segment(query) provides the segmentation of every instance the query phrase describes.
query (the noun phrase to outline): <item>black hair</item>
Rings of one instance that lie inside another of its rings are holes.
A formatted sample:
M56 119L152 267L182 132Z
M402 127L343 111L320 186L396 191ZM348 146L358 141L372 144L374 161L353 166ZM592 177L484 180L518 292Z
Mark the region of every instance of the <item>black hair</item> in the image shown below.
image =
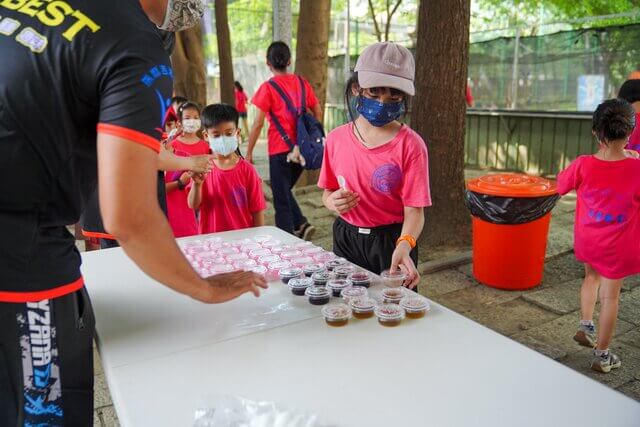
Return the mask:
M354 110L353 100L354 100L353 87L359 85L358 72L353 72L347 81L344 96L345 104L348 115L351 122L354 122L354 126L361 139L364 140L357 127L355 124L356 115L357 111ZM402 117L405 117L409 111L411 103L411 96L403 92L392 88L391 90L394 95L399 94L403 95L403 100L405 111Z
M622 99L609 99L600 104L596 109L593 116L592 129L598 139L602 143L607 144L611 141L627 138L632 132L635 126L635 112L630 103Z
M207 105L202 111L201 118L205 130L215 127L222 123L233 122L237 129L239 124L239 113L233 106L223 103ZM243 159L243 156L238 145L235 153Z
M291 51L288 45L281 41L272 42L267 51L267 60L275 70L282 71L286 70L291 60Z
M196 103L191 101L187 101L183 103L182 103L178 111L178 117L181 122L182 120L184 111L191 109L196 110L200 116L201 114L201 107Z
M234 84L234 85L240 92L244 92L243 86L241 85L239 81L235 81Z
M182 104L188 101L188 99L182 96L175 96L170 99L171 104Z
M617 97L623 99L632 104L640 101L640 80L628 80L624 82L620 89Z

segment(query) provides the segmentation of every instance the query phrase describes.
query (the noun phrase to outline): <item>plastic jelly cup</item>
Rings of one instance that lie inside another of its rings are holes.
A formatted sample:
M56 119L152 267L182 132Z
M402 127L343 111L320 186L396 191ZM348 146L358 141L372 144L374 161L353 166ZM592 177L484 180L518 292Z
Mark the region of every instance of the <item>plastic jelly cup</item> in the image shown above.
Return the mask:
M233 263L240 261L249 259L249 257L247 254L243 253L238 253L236 254L232 254L227 256L226 258L228 262Z
M315 263L316 264L309 264L304 266L303 268L304 272L307 277L311 277L314 273L322 272L325 270L323 264L319 264Z
M279 246L283 243L282 242L278 240L270 240L262 243L262 247L265 248L269 249L274 247Z
M400 301L400 307L404 309L406 313L406 317L414 319L424 317L430 309L430 305L427 299L420 296L407 296Z
M226 256L236 254L240 252L238 248L229 246L221 249L218 251L218 255Z
M283 260L289 260L289 261L302 257L302 252L295 250L287 250L289 251L282 252L280 255Z
M334 297L340 297L343 290L353 285L351 282L345 279L332 279L327 282L326 287L331 290Z
M312 248L313 247L314 247L313 243L308 241L304 241L306 242L302 242L294 244L293 247L294 249L303 251L303 250Z
M323 251L315 255L313 255L314 260L319 263L325 263L336 258L336 256L334 253L330 252Z
M235 263L234 264L234 268L235 267L242 270L248 271L257 266L257 262L255 260L249 259L244 259L246 260L241 260Z
M313 286L313 280L309 278L295 278L288 281L288 285L293 295L300 296L305 296L306 289Z
M238 240L233 240L229 242L230 246L232 247L241 248L243 245L252 243L254 242L250 239L236 239Z
M356 272L356 267L352 265L343 265L334 269L334 273L338 279L347 279L349 275L354 274L352 273Z
M268 271L266 267L261 265L258 265L253 267L248 271L264 276L266 276L267 272Z
M375 308L374 312L378 319L378 321L381 325L389 327L394 327L400 325L405 316L405 311L399 305L395 304L385 304Z
M330 280L334 279L334 275L330 272L326 271L319 271L321 272L314 273L311 277L314 281L314 285L317 286L325 286L329 280Z
M362 297L354 298L349 301L349 304L351 308L353 313L353 317L359 319L364 319L373 317L374 313L377 303L375 299L365 296Z
M385 304L398 304L405 296L405 291L401 288L385 288L382 293L383 300Z
M271 253L279 255L283 253L284 252L288 251L288 249L282 246L276 246L269 249L271 252Z
M281 260L279 256L270 254L271 255L260 256L257 260L259 264L267 266L272 263L277 262Z
M349 303L353 299L364 297L368 297L368 292L366 288L359 286L351 286L346 288L341 291L341 295L345 303Z
M329 326L338 327L347 325L352 313L350 307L345 304L339 303L341 304L333 304L323 307L322 312L326 322Z
M316 246L311 246L311 247L303 249L302 250L303 254L309 256L313 257L317 255L325 252L323 248Z
M270 263L267 267L268 271L267 272L267 277L271 280L276 280L280 278L280 270L287 269L292 267L291 263L286 261L277 261Z
M302 268L306 266L314 263L314 261L311 257L303 256L295 259L292 259L291 262L296 266L298 266Z
M350 274L346 279L351 280L354 286L369 288L373 280L373 276L371 273L364 271L358 271Z
M231 265L227 264L223 264L221 265L216 265L211 267L210 270L213 274L217 274L228 273L233 271L236 269Z
M260 235L253 237L253 241L260 243L263 243L272 240L272 236L270 235Z
M262 249L262 247L260 244L256 243L249 243L247 244L246 244L241 247L241 251L248 254L252 251L255 250Z
M383 285L387 287L401 287L407 279L407 275L400 270L395 271L397 272L392 273L388 270L384 270L380 275L381 280Z
M289 267L287 268L283 268L279 270L279 276L281 280L284 284L288 284L290 280L298 278L303 278L304 274L302 269L298 267Z
M339 267L345 266L349 263L346 259L342 258L335 258L331 260L330 260L325 263L325 268L329 271L334 271L335 269Z
M271 251L268 249L259 248L261 249L250 250L249 254L250 258L258 260L257 259L263 256L266 256L271 255Z
M306 289L305 294L307 297L310 304L315 305L324 305L330 302L331 295L331 291L324 286L311 286Z

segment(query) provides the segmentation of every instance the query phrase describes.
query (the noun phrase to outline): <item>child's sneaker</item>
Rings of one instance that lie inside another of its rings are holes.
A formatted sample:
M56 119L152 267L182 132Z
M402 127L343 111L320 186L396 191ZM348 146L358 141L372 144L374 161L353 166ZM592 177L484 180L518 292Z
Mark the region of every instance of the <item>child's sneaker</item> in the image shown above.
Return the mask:
M306 241L310 241L316 230L316 228L312 225L308 223L305 223L297 230L294 233L296 236Z
M596 345L596 331L594 325L587 325L581 324L578 330L573 338L576 342L585 347L594 348Z
M605 373L609 373L613 369L618 369L621 365L621 361L619 357L609 351L605 354L600 356L596 355L594 350L594 355L591 364L591 369L600 372Z

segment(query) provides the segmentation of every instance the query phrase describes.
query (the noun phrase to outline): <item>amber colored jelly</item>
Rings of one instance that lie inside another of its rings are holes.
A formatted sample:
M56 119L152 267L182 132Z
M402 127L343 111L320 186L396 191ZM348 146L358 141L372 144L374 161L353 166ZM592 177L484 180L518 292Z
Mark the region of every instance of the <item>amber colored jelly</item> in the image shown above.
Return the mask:
M326 323L330 326L335 327L342 327L347 325L348 323L348 318L346 319L331 319L325 318Z
M417 319L425 317L427 310L426 309L424 310L418 310L413 312L407 311L406 312L406 317L409 318L413 319Z
M354 310L352 314L354 318L359 319L366 319L370 318L374 316L374 312L373 308L369 311L358 312Z
M379 323L384 326L389 327L395 327L400 325L402 321L402 319L384 319L378 318Z

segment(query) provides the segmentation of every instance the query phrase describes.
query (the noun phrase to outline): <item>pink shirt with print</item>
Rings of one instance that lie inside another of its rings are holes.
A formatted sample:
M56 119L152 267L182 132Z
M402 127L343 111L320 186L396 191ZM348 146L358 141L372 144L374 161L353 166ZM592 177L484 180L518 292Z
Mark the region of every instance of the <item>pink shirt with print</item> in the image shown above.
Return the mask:
M590 155L579 157L566 169L559 174L557 180L558 192L563 195L573 190L577 191L577 201L575 215L574 253L577 259L590 265L605 278L620 279L640 272L640 160L630 158L617 161L604 161Z
M342 215L343 219L350 224L358 227L369 228L386 225L404 223L404 207L426 207L431 205L429 181L427 148L422 138L407 126L403 126L395 137L386 144L370 149L364 146L353 134L353 124L349 123L334 130L327 136L322 168L318 186L331 192L340 188L337 177L344 176L347 189L360 194L360 203L350 211Z

